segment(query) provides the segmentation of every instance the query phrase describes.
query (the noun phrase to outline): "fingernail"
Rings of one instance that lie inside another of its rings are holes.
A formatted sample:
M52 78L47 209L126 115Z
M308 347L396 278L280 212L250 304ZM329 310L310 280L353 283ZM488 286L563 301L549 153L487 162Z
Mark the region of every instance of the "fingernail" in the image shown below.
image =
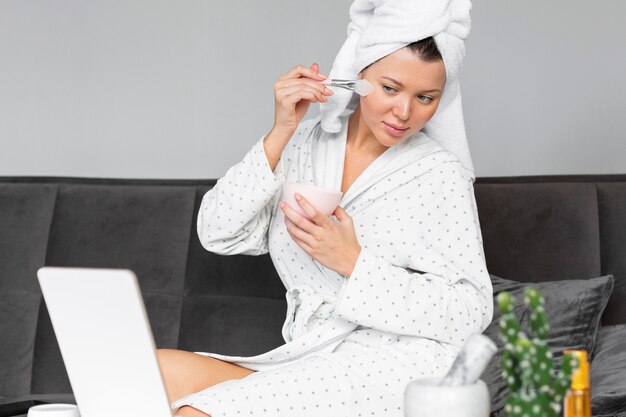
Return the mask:
M298 201L300 201L302 197L297 193L295 195L295 199Z
M281 209L284 208L285 204L285 203L281 201L279 205Z

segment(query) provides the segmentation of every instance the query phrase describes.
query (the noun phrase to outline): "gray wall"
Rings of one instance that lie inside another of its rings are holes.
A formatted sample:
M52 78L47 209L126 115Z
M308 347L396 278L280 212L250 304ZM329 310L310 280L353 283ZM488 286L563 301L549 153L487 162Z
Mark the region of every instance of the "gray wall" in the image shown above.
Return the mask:
M296 64L318 62L327 73L345 36L350 0L305 1L301 0L252 0L225 2L190 0L0 0L0 175L41 175L154 178L217 178L241 158L250 146L271 128L273 117L273 83L278 76ZM626 1L608 0L592 3L579 0L481 0L474 3L472 32L467 44L467 59L462 75L466 121L477 176L599 173L625 173L626 75ZM317 115L317 108L311 108L309 116Z
M467 56L462 74L466 122L474 164L479 176L556 174L626 173L626 2L622 0L601 0L594 2L575 0L482 0L475 2L473 10L473 29L467 44Z

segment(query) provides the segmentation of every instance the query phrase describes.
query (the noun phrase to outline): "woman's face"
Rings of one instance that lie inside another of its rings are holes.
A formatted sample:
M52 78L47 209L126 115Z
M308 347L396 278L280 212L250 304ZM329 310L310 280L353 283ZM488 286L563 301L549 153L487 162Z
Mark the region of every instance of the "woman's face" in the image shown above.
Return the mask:
M427 122L432 118L439 104L445 83L445 67L441 60L433 62L425 62L407 48L403 48L376 62L360 73L359 78L366 79L373 85L374 89L370 95L360 98L360 118L370 129L380 144L387 147L396 145L422 129Z

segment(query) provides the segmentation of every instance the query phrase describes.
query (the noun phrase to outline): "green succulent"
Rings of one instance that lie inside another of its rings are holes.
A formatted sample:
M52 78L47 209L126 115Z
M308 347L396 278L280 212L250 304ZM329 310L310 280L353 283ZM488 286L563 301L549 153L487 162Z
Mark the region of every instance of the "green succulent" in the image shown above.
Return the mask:
M540 291L534 288L526 288L524 292L524 301L530 310L528 336L522 331L520 323L514 314L515 300L508 292L503 292L498 295L497 302L502 314L500 321L500 335L505 344L502 354L502 374L509 390L505 410L508 417L537 416L558 417L564 396L570 385L572 374L578 366L577 360L573 354L567 354L562 358L559 373L553 370L553 356L546 342L549 326L544 307L545 301Z

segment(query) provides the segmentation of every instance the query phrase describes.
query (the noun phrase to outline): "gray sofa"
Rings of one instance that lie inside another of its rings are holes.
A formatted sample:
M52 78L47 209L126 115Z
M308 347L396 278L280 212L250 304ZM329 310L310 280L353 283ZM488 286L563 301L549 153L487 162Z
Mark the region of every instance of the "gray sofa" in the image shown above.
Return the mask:
M220 256L204 251L195 232L195 217L203 195L216 181L8 177L0 178L0 415L19 415L28 406L40 401L71 400L71 388L48 315L36 279L36 270L42 266L120 267L133 269L138 276L157 346L243 355L257 354L283 343L280 330L286 311L284 290L268 256ZM626 375L626 362L613 340L600 340L607 334L626 342L626 206L626 175L590 175L586 176L565 176L478 178L475 189L489 273L518 282L584 280L609 274L613 275L612 292L605 309L602 305L602 328L589 330L595 352L610 366L600 383L612 387L612 391L601 394L617 405L614 412L594 404L594 415L626 415L625 390L606 379ZM501 404L495 404L494 414L502 413Z

